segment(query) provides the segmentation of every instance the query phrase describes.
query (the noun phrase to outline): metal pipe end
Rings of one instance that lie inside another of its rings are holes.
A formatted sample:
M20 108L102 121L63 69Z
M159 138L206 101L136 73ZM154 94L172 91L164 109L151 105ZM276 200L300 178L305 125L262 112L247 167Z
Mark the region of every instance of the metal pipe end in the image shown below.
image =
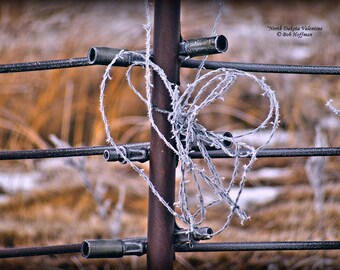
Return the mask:
M119 155L115 149L108 149L104 151L103 156L106 161L121 161L121 159Z
M98 51L96 47L91 47L88 51L88 63L90 64L94 64L96 61L98 55Z
M213 229L211 228L207 228L206 233L207 234L211 235L212 233L213 235Z
M88 241L87 240L83 241L83 242L81 246L81 253L84 258L88 258L91 252L90 251L90 245Z
M111 160L110 159L110 154L109 150L105 150L103 154L104 159L107 161Z
M217 37L216 35L215 42L215 47L217 50L217 51L221 53L227 51L228 47L228 42L227 38L223 35L218 35Z
M223 139L223 144L227 147L231 147L233 144L232 140L225 139L224 141ZM227 131L228 132L224 132L223 135L224 137L231 138L233 137L232 133L231 133Z
M187 56L191 57L207 55L214 54L216 54L224 52L228 49L228 43L227 38L223 35L217 35L219 36L206 37L202 38L185 40L179 44L179 54L182 56Z
M92 47L88 50L88 54L87 56L88 60L88 64L93 65L91 64L100 65L107 65L111 63L111 62L115 57L121 50L121 49L105 47ZM124 61L121 59L116 61L117 64L124 66L128 66L129 65L128 61L130 60L126 59Z
M209 227L202 227L198 228L196 229L198 230L194 231L193 236L194 240L197 241L210 239L212 234L213 234L213 229Z
M113 240L84 240L81 247L81 253L84 258L120 258L124 256L124 244L121 240L117 240L111 239Z

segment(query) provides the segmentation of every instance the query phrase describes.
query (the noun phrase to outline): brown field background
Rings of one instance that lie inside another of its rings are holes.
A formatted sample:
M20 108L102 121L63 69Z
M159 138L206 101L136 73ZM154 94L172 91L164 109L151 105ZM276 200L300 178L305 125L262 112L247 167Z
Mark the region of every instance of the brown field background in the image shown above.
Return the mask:
M107 163L98 157L68 160L60 159L52 161L1 161L0 173L28 175L38 174L36 187L28 191L22 190L10 192L0 185L0 194L10 198L0 204L0 248L5 247L77 243L85 239L139 236L146 235L147 199L147 186L129 168L120 164ZM132 49L144 49L144 1L0 1L0 64L79 57L85 57L90 46L104 46ZM8 74L0 74L0 148L12 150L55 147L50 138L51 133L72 146L105 144L105 134L99 111L99 86L105 67L94 66L57 70ZM209 57L215 60L242 62L318 65L340 65L340 3L336 1L259 1L255 3L248 1L226 1L223 16L217 30L228 38L229 48L225 54ZM306 158L286 159L263 159L257 161L247 183L247 187L279 187L281 192L275 199L265 204L252 204L246 208L252 219L241 226L236 218L230 227L212 241L268 241L339 240L340 217L340 182L339 157L328 158L322 174L324 195L322 212L316 211L313 202L314 191L305 172ZM331 97L336 107L340 108L340 83L337 76L278 74L256 74L266 77L266 81L276 92L280 105L281 120L280 131L286 136L282 143L277 140L271 147L310 147L314 145L315 127L320 126L329 146L340 146L340 117L331 113L325 104ZM212 253L176 254L175 269L340 269L340 257L338 251L272 252ZM112 68L113 79L107 86L105 104L113 135L120 143L148 141L149 125L144 106L126 85L125 68ZM224 101L211 106L199 119L211 130L242 130L257 126L266 115L268 104L258 93L256 85L243 79L235 85ZM145 258L129 258L109 260L86 260L74 255L0 260L0 269L145 269ZM185 39L210 35L218 8L214 1L183 1L181 19L182 34ZM269 25L297 26L306 25L322 27L322 31L313 31L313 36L299 39L277 37L276 32L267 30ZM263 169L281 170L281 176L270 179L255 175ZM143 70L137 67L132 77L136 85L143 89ZM181 85L191 82L195 73L184 68L181 72ZM84 184L85 179L90 180L97 194L102 194L97 204ZM217 208L209 218L210 225L220 224L221 209ZM228 161L218 161L220 168L229 174L232 162ZM98 215L98 204L108 206Z

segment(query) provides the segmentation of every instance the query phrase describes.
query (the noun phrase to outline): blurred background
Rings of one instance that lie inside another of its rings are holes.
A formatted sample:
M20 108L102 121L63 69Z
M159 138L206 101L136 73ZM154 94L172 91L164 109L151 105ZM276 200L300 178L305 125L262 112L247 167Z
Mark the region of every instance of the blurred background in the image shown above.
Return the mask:
M1 161L0 166L0 247L74 243L90 238L140 236L146 234L147 198L147 187L137 175L124 165L107 163L100 157L23 161ZM241 226L236 218L228 230L213 240L237 241L339 240L340 210L339 157L328 158L264 159L258 160L250 174L246 189L241 201L252 219ZM64 145L85 146L105 145L105 133L99 111L99 86L105 67L93 66L56 70L7 74L0 74L0 149L5 150L42 149ZM0 64L81 57L85 57L91 46L103 46L143 50L145 41L144 32L145 14L143 1L0 1ZM250 1L225 1L225 7L216 32L228 37L229 47L227 53L208 57L220 61L312 65L340 65L340 3L336 1L258 1L255 5ZM260 74L275 91L280 104L281 123L270 147L312 147L318 142L319 146L340 146L340 117L332 113L324 104L332 98L336 107L340 109L340 82L337 76L324 75ZM177 255L176 269L339 269L340 259L335 251L307 252L256 252ZM209 129L237 133L258 126L267 115L268 102L260 95L256 84L247 80L239 80L224 100L210 106L198 119ZM105 102L112 133L119 143L149 141L149 125L145 107L127 85L124 68L113 68L111 72L113 79L107 86ZM43 267L50 269L144 269L145 258L85 261L79 256L53 256L48 257L0 260L0 269L34 269ZM181 25L183 39L210 36L219 7L216 1L188 1L182 1ZM323 29L307 31L313 35L299 38L278 36L278 31L268 26L284 27L309 26ZM143 69L135 68L132 79L138 89L143 89ZM192 82L196 71L181 69L181 85ZM232 162L218 160L218 164L225 175L230 177ZM222 209L217 208L209 218L210 224L219 224ZM262 143L263 135L247 137L247 142L257 146ZM148 163L141 165L148 170Z

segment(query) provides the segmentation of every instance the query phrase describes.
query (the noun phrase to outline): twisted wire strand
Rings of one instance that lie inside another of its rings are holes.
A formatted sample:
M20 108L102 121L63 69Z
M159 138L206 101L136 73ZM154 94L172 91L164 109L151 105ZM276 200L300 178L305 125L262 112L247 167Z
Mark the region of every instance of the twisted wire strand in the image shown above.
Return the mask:
M138 55L141 61L135 61L128 69L126 73L127 81L132 90L146 105L151 126L168 147L178 156L180 172L179 181L178 200L175 204L175 210L161 197L144 171L131 162L118 147L111 135L108 120L105 113L104 102L105 87L107 80L111 80L110 70L116 61L124 54L123 50L116 56L108 66L104 74L100 89L100 110L103 120L108 143L112 145L118 153L146 182L154 194L172 215L187 225L189 232L194 232L198 226L205 221L208 208L218 203L224 202L230 210L222 227L208 237L221 233L228 226L235 214L239 217L242 223L250 218L238 205L246 181L247 175L255 161L257 152L270 142L279 124L279 105L274 92L265 82L264 78L260 79L253 75L239 70L222 68L207 72L202 75L198 72L194 82L186 86L181 92L179 86L169 81L163 69L150 60L151 26L150 12L148 3L146 2L146 14L147 20L144 26L146 33L146 51L145 55L135 52L131 53ZM222 100L236 80L241 77L247 78L258 84L262 95L269 99L269 108L267 116L259 126L234 138L230 138L206 129L202 124L198 123L197 117L201 110L218 100ZM208 152L206 145L214 146L235 158L234 167L228 186L225 186L226 182L217 169ZM159 75L168 91L171 98L171 111L166 111L155 107L151 101L151 91L153 87L151 80L151 69ZM153 118L153 111L167 114L167 118L171 126L171 130L175 143L175 148L160 131ZM264 144L256 148L241 141L244 136L256 133L264 129L271 125L271 132ZM145 68L145 98L133 84L131 80L131 74L133 67L139 65ZM190 150L195 143L197 145L207 166L207 172L190 158ZM188 190L188 184L191 182L187 175L192 176L197 193L197 203L189 201ZM217 198L210 202L206 201L203 190L202 183L208 185ZM246 149L251 156L248 162L242 167L239 159L242 155L240 149ZM238 178L240 178L237 197L233 200L229 195L231 188L235 186ZM224 145L225 140L232 142L234 151ZM194 205L198 205L196 210Z
M340 109L338 109L332 105L333 101L333 99L330 99L326 104L326 105L330 110L332 112L337 115L340 115Z

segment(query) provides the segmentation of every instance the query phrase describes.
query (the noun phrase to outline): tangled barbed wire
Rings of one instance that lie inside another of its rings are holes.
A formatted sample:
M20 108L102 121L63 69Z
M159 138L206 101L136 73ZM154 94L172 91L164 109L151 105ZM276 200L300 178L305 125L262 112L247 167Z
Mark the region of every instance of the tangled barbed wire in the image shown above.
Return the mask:
M260 79L249 73L239 70L222 68L201 74L201 68L197 74L194 82L185 86L184 89L168 80L164 70L151 60L151 19L148 2L146 4L146 23L144 27L146 34L146 53L128 52L136 55L139 60L132 63L127 70L126 75L129 86L140 99L146 105L151 126L168 147L178 156L178 165L180 169L178 199L175 204L175 209L164 200L143 170L129 160L119 148L110 134L109 122L106 116L104 107L105 87L107 80L111 80L110 71L115 62L125 54L124 50L120 51L106 68L100 88L100 109L104 124L108 143L112 145L125 162L131 166L146 182L153 193L173 216L188 226L188 233L196 232L197 228L205 221L208 208L223 201L230 210L223 225L217 231L205 237L211 237L223 231L230 223L235 214L239 217L242 223L250 217L237 205L247 178L247 175L255 161L257 152L269 143L279 125L279 105L274 92L265 82L264 78ZM269 108L267 116L259 126L236 137L231 137L209 130L197 121L198 114L205 108L218 100L222 100L229 91L236 80L241 77L247 78L258 84L262 95L268 98ZM171 98L171 110L167 111L154 106L151 101L151 94L153 86L151 80L151 69L160 76ZM209 146L221 150L234 158L234 168L229 181L222 177L208 152ZM153 116L154 112L166 114L170 125L174 142L174 146L168 141L156 125ZM271 131L265 143L256 148L241 141L243 137L260 131L268 127L271 124ZM133 84L131 78L132 69L136 66L143 66L145 71L145 97ZM207 166L207 170L193 161L189 155L194 145L198 147ZM188 197L187 186L193 180L197 193L197 199L193 201ZM204 183L210 188L215 197L212 201L205 198L202 185ZM231 198L230 192L237 182L239 178L238 193L235 199ZM248 162L242 165L240 159L246 154L251 156ZM232 148L226 146L225 141L232 143Z

